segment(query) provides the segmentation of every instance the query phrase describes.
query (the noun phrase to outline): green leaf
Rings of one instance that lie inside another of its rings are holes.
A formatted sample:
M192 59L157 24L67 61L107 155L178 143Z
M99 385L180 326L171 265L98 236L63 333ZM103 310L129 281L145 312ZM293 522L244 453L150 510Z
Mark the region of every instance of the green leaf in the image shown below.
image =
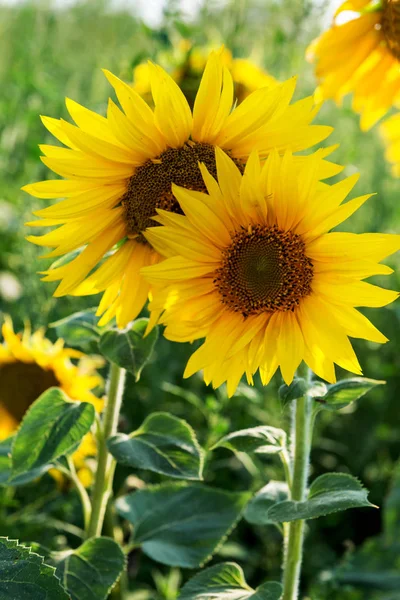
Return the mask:
M46 391L34 402L26 413L15 437L12 449L12 476L14 477L32 470L49 468L54 460L75 450L81 439L90 429L95 417L95 411L93 405L83 402L75 402L69 401L66 395L59 388L51 388Z
M32 552L30 548L18 544L17 540L8 540L8 538L0 537L0 600L69 600L69 596L62 587L53 567L45 564L43 558L37 554Z
M268 582L261 585L255 590L248 585L244 577L243 571L240 566L234 563L221 563L202 571L189 580L182 588L179 600L276 600L280 600L282 593L282 587L280 583L272 582Z
M333 473L320 476L311 485L308 498L305 502L288 501L277 503L268 510L268 517L271 521L278 522L286 522L290 521L316 518L347 509L361 507L370 507L374 506L367 500L368 492L361 484L358 480L349 475L341 473Z
M275 521L271 521L268 516L268 512L270 508L278 503L281 503L287 500L289 493L287 484L283 482L271 480L268 484L261 489L250 501L246 507L244 514L244 517L249 523L257 525L265 525L275 523Z
M295 376L290 385L284 384L280 386L279 391L279 396L284 404L290 403L292 401L302 397L306 392L308 388L308 385L305 379L296 377Z
M257 427L236 431L225 436L216 443L210 450L220 447L224 447L236 452L238 451L247 453L272 454L279 453L286 445L286 433L281 429L268 426L257 426Z
M248 493L232 493L198 484L171 483L158 486L152 486L118 499L116 505L118 513L133 525L133 541L135 545L141 546L144 553L154 560L166 565L195 568L206 562L219 547L236 524L249 498Z
M9 478L11 473L11 449L14 438L13 436L0 442L0 485L5 484Z
M115 329L111 329L104 332L100 339L99 345L100 351L107 359L134 374L137 382L140 379L141 371L150 358L156 341L158 337L158 329L154 328L145 338L144 334L148 324L148 318L140 318L133 323L130 329L121 330Z
M99 340L100 336L100 330L97 326L98 317L95 316L96 309L94 308L86 311L80 311L50 324L50 327L56 328L57 336L63 338L67 344L75 347L90 342Z
M72 600L104 600L108 597L111 590L117 582L125 566L125 557L120 545L110 538L99 537L87 540L77 549L68 553L57 568L57 572L70 595Z
M388 543L393 543L397 540L400 540L400 462L398 462L394 471L390 489L384 503L383 515L384 535Z
M183 479L202 479L202 472L204 459L202 450L197 441L194 431L185 421L166 413L161 412L150 415L143 423L140 428L128 436L124 434L118 434L108 440L108 447L111 453L120 464L142 469L146 469L172 477Z
M347 406L364 395L370 390L379 385L383 385L387 382L380 380L376 380L359 377L345 379L333 384L327 386L327 392L319 397L318 400L322 408L331 411L339 410Z

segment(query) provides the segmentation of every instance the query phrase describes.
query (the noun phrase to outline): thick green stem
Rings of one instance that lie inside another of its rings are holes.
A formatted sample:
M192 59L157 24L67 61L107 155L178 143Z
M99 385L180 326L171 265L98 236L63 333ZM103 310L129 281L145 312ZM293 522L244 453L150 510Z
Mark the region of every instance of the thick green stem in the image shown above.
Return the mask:
M313 417L312 400L307 394L296 401L292 426L292 446L294 454L293 461L293 472L291 490L291 500L300 502L306 500L308 473L311 444ZM282 600L297 600L298 596L302 558L305 520L292 521L285 527L286 533L283 574L283 593Z
M101 427L98 432L98 462L92 498L92 509L90 521L86 531L87 538L100 536L102 531L105 513L112 490L112 486L115 467L115 462L112 456L108 451L107 446L107 439L116 433L124 388L125 376L125 370L112 363L111 363L107 404L104 413Z

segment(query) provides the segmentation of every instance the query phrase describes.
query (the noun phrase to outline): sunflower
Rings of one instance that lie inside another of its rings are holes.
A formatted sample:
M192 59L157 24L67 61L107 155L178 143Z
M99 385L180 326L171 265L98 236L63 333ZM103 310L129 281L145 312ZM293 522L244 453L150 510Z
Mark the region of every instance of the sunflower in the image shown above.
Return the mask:
M0 346L0 440L4 440L16 431L24 415L34 401L45 391L54 386L63 390L72 400L89 402L94 405L97 411L102 410L102 401L92 393L93 389L102 384L102 379L95 369L101 365L100 359L92 359L76 350L64 347L63 339L58 339L54 344L44 336L44 330L40 329L32 333L27 326L22 335L15 335L11 319L7 317L2 327L3 342ZM76 452L72 456L82 483L89 484L91 480L91 472L86 463L87 457L96 455L96 446L91 434L87 434ZM71 359L79 360L76 365L72 363Z
M385 155L388 161L393 164L392 172L395 177L400 177L400 113L397 113L383 122L380 127L380 132L387 147Z
M172 78L178 83L191 107L193 106L200 80L207 61L208 51L202 47L192 46L189 41L184 39L169 53L160 53L159 62L171 70ZM274 77L267 73L251 60L242 58L233 58L231 53L228 49L224 48L221 54L221 60L231 73L234 85L234 95L238 103L242 102L252 92L262 87L272 86L277 83ZM150 68L148 63L141 63L134 68L133 77L133 87L146 101L151 102Z
M152 91L155 107L153 111L131 87L107 71L106 76L115 90L123 111L110 99L106 119L67 99L67 108L77 125L47 117L43 118L44 125L69 148L43 145L43 163L66 179L45 181L23 187L26 192L41 198L66 197L64 201L35 212L42 219L29 225L60 227L42 236L28 236L28 240L38 245L55 247L46 257L59 257L84 247L73 259L44 273L46 281L60 281L54 296L104 293L99 306L100 325L115 317L119 326L123 327L139 314L148 296L149 286L140 274L140 268L158 262L160 257L143 234L159 207L177 214L181 210L171 191L171 182L199 191L206 190L198 167L198 161L206 164L211 173L215 173L215 147L223 148L232 158L240 170L253 147L259 150L261 158L267 157L273 148L296 151L308 148L328 136L333 128L309 125L317 110L311 97L290 104L295 87L295 79L254 91L240 106L233 109L233 81L228 69L222 65L221 53L212 52L207 63L196 98L193 115L181 90L168 74L158 66L151 64ZM330 176L342 169L326 160L321 167L321 176ZM101 259L117 246L100 266Z
M366 130L373 126L392 106L400 102L400 0L348 0L341 5L336 13L332 27L313 42L307 50L307 59L316 62L316 74L320 84L316 94L316 101L332 98L339 103L346 94L353 92L353 109L361 115L361 129ZM347 11L353 11L349 14L352 19L339 25L337 19L345 16Z
M150 304L153 325L157 320L166 325L165 334L169 340L185 342L205 337L205 342L191 355L185 373L186 378L203 368L205 382L217 387L227 380L229 396L233 394L243 374L251 384L257 369L265 386L279 367L285 382L289 385L302 359L319 376L329 382L335 382L334 363L356 374L362 373L348 336L382 343L388 340L355 307L379 307L392 302L398 294L362 280L373 275L391 273L392 269L378 262L400 248L400 236L385 234L328 233L330 229L343 222L367 200L368 195L342 203L358 179L355 174L331 186L317 180L321 157L317 152L299 164L288 151L282 158L275 152L261 165L257 152L252 153L242 174L233 160L216 148L217 181L203 164L201 168L208 194L173 186L173 190L184 212L179 215L160 210L157 221L164 226L147 229L144 236L167 260L141 270L153 287L154 297Z

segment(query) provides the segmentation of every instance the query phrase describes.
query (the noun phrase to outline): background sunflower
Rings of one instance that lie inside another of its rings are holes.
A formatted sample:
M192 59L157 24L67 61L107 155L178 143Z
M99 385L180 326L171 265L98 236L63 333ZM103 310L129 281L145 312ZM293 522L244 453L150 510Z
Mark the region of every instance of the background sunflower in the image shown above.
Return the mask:
M58 387L64 391L70 399L93 404L97 411L102 411L103 403L92 391L102 385L103 381L96 369L102 366L104 361L100 357L94 359L75 349L64 347L63 339L58 339L54 344L46 338L43 328L33 332L26 326L22 334L15 334L11 319L7 316L2 327L3 342L0 346L0 441L5 440L16 431L26 412L32 404L43 392L52 387ZM72 456L79 477L84 485L89 485L92 480L92 473L86 461L87 457L94 457L96 453L96 445L91 433L84 437L81 445ZM59 476L52 470L55 476L60 480Z

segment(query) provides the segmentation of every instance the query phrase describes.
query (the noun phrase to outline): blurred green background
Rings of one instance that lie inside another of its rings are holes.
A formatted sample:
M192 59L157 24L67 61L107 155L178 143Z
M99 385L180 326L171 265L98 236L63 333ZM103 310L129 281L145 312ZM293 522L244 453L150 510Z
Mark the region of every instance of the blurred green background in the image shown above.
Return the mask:
M160 25L155 29L143 23L134 11L111 6L106 0L94 0L66 6L62 0L55 7L50 3L34 2L0 6L0 312L11 314L18 330L28 318L34 327L48 324L94 304L93 298L52 298L53 285L41 283L36 271L46 269L47 261L38 261L42 250L24 241L32 210L43 206L43 201L33 199L19 190L23 184L52 177L39 159L38 143L53 143L38 115L68 118L64 102L65 95L104 115L110 88L100 69L105 67L127 81L132 81L133 68L146 58L156 59L160 51L172 51L183 37L195 44L217 47L223 42L236 57L252 57L279 80L298 75L297 99L313 92L315 84L312 67L303 58L308 43L320 32L331 6L327 3L302 0L258 0L204 1L194 19L185 19L175 1L167 2ZM392 484L400 449L399 372L400 308L395 306L367 312L374 322L391 340L384 347L358 341L354 343L366 376L387 381L386 387L378 388L342 414L324 413L318 422L312 459L312 477L333 470L353 473L371 490L371 502L387 510L356 510L309 522L304 565L304 595L314 600L400 599L400 580L387 582L400 568L400 474ZM289 410L282 407L277 395L279 375L268 389L242 387L229 402L223 390L208 390L197 376L182 382L183 367L191 350L188 345L174 346L162 339L139 385L129 380L121 429L128 431L139 425L147 414L155 410L167 410L187 420L197 430L200 441L207 446L226 432L264 423L287 428ZM392 179L377 128L365 134L359 131L357 115L352 114L348 98L341 108L328 101L319 112L318 121L336 128L327 143L340 145L332 159L347 166L343 174L362 173L356 193L378 193L345 225L355 231L392 232L400 230L399 181ZM26 541L37 540L54 549L63 546L66 536L71 544L79 543L68 524L79 522L80 512L74 492L54 492L54 482L45 476L40 486L0 492L0 533ZM281 534L274 527L255 530L243 521L214 559L236 560L244 567L250 585L280 577ZM228 451L220 449L206 468L206 482L228 489L259 489L271 478L282 478L279 465L271 459L241 462ZM189 574L157 567L147 559L134 554L130 558L132 598L174 600L180 578L186 579ZM396 272L388 283L382 278L383 285L400 288L399 258L390 261ZM144 479L157 482L160 478L143 474ZM118 471L117 487L126 472ZM38 505L47 518L38 518ZM10 511L22 517L9 519ZM30 508L22 509L28 500Z

